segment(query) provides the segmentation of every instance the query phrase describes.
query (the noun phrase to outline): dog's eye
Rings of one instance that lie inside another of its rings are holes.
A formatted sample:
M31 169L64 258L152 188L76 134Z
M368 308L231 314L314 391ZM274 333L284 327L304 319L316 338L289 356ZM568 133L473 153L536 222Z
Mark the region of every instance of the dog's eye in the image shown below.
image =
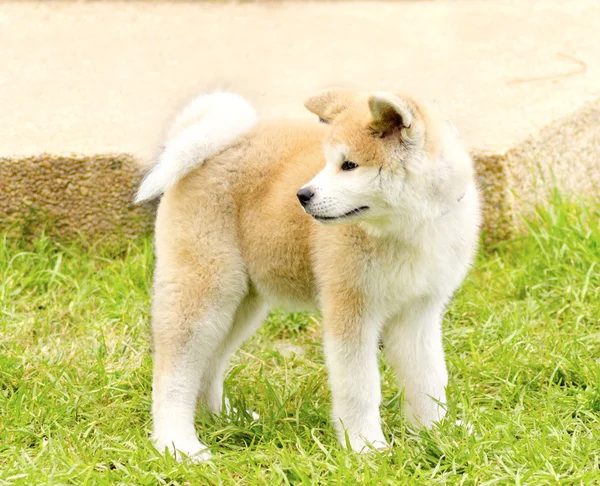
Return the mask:
M356 169L358 166L358 164L354 163L354 162L346 160L341 166L341 170L344 171L350 171Z
M319 121L320 123L329 124L329 121L321 117L319 117Z

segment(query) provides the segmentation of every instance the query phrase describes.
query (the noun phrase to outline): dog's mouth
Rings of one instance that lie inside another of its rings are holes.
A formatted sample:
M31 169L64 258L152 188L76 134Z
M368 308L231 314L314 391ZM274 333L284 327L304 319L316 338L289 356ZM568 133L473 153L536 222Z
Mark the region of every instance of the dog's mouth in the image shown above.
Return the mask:
M310 215L318 221L326 222L330 222L343 220L351 218L360 214L364 212L370 208L367 206L363 206L354 209L348 212L341 215L333 216L328 216Z

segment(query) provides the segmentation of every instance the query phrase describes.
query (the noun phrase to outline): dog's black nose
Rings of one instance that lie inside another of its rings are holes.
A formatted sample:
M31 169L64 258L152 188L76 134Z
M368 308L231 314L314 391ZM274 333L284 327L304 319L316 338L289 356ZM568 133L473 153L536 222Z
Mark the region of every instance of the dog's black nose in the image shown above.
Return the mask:
M305 207L313 197L314 196L314 192L308 188L304 187L306 188L302 188L297 192L297 196L301 205Z

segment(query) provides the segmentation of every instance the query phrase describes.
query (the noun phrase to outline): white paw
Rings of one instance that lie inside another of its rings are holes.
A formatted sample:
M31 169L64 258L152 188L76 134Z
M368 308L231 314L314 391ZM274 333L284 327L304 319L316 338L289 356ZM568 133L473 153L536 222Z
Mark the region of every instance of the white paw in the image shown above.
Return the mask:
M446 414L446 411L444 407L433 402L428 401L422 404L420 408L414 407L409 401L405 401L404 406L404 412L405 416L414 429L419 430L424 428L429 430L434 424L443 420Z
M198 439L185 439L187 440L175 439L168 440L162 439L155 439L155 446L159 452L164 453L167 449L179 462L186 460L196 463L203 462L209 460L212 456L206 445L202 444Z
M388 450L390 447L386 441L381 441L377 440L373 442L367 442L365 441L360 450L354 449L356 451L361 454L367 454L377 452L382 452Z
M474 431L473 425L468 422L465 422L459 419L455 421L455 425L466 429L468 435L472 435Z
M225 402L225 411L226 415L230 417L238 413L238 409L236 407L232 407L228 399L226 399ZM255 412L250 410L246 410L246 413L250 415L254 421L259 420L260 417L259 414Z
M367 439L362 436L354 437L350 437L350 445L353 451L362 454L366 454L375 452L379 451L383 451L389 448L389 445L382 435L371 439ZM345 436L342 442L345 443Z

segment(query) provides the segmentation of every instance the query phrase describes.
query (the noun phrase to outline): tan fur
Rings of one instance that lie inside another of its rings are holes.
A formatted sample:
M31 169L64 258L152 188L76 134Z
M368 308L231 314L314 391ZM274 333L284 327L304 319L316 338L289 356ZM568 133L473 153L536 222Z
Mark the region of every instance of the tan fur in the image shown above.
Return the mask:
M231 270L223 267L241 256L245 279L258 289L282 302L299 302L313 308L320 296L314 271L319 259L314 253L322 253L321 287L331 289L328 304L354 313L360 311L361 296L358 291L339 290L353 286L365 263L362 252L367 259L371 252L368 235L356 224L340 227L323 227L303 211L296 198L296 192L322 169L324 164L321 141L329 127L314 123L281 121L262 123L243 140L190 175L164 197L161 203L157 226L157 243L160 262L173 271L180 281L183 277L181 272L184 267L194 276L201 275L190 298L200 295L210 298L211 291L224 285L219 279ZM361 105L344 114L347 123L333 129L332 141L345 141L361 160L361 165L375 165L381 160L387 160L385 144L375 143L364 127L369 121L368 109ZM348 333L355 332L339 317L330 326L343 326ZM230 245L239 248L240 255L234 250L226 251ZM164 235L170 242L167 246L160 243ZM218 226L220 231L211 232L211 224ZM235 242L230 241L232 232L236 234ZM168 230L161 225L168 219ZM338 335L342 330L337 328L332 331ZM221 260L215 257L214 252L222 256ZM208 241L206 233L213 233Z
M307 109L327 122L332 122L340 113L344 111L356 100L358 93L354 90L343 88L334 88L319 93L307 99L304 104Z
M168 376L178 371L181 350L203 340L215 343L215 349L195 358L192 365L223 375L228 356L246 335L244 319L260 319L267 306L292 304L304 308L322 308L325 334L331 343L344 343L345 349L358 349L366 339L369 350L377 345L368 326L381 330L391 316L402 315L403 306L429 299L429 289L444 264L432 260L426 273L411 274L413 266L432 259L419 241L412 242L409 236L375 236L359 221L337 226L322 225L304 211L296 196L297 191L316 176L325 166L323 143L331 145L342 144L348 149L348 158L362 166L401 174L409 170L397 161L404 133L387 120L375 120L369 106L370 93L335 90L316 95L305 103L309 109L332 124L286 120L263 121L235 143L191 172L164 194L158 210L156 229L156 267L153 307L153 332L155 351L155 411L167 398ZM434 165L443 152L439 125L422 106L410 98L402 97L413 114L415 126L422 126L423 134L418 147ZM219 397L210 390L219 390L218 378L203 370L199 395L214 410L220 409ZM352 446L359 451L365 442L384 442L381 432L371 435L358 431L352 437ZM405 274L416 279L409 292L396 296L394 282ZM383 123L390 136L375 136L373 126L380 130ZM438 300L445 302L448 291L443 290ZM458 283L465 273L461 270L456 278ZM389 282L381 277L390 271Z

